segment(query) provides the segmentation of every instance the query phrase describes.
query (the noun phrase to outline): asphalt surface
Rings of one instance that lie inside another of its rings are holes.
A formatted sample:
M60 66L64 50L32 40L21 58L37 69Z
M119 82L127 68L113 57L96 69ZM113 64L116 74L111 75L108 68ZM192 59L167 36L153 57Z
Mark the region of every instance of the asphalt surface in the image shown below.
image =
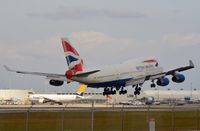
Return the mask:
M135 106L131 105L110 105L102 104L94 105L94 107L93 108L91 104L74 104L70 105L0 105L0 113L25 112L29 111L30 112L58 112L63 111L70 112L88 112L95 111L93 112L112 111L145 111L143 112L150 111L193 111L200 110L200 105L184 105L180 106L166 105L152 105L154 106L143 105Z

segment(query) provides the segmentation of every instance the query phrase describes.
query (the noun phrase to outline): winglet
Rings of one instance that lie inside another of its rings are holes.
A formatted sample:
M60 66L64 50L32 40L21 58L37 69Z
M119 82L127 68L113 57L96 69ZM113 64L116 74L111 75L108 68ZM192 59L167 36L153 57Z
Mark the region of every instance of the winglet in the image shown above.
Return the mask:
M4 65L4 67L7 71L14 72L16 72L8 67L9 66Z
M194 69L194 64L191 59L190 61L189 59L189 66L193 67Z

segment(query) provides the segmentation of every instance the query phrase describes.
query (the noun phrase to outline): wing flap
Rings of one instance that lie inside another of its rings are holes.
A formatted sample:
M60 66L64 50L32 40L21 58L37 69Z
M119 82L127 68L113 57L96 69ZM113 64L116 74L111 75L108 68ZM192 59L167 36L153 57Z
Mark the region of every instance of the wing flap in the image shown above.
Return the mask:
M145 80L152 80L160 78L165 76L167 74L165 73L158 73L160 74L151 75L146 77Z

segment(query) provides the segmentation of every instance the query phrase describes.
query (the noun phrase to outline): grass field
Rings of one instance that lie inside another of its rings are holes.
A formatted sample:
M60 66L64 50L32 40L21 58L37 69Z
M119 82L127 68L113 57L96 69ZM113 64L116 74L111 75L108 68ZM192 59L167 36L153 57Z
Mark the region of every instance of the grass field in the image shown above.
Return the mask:
M94 126L93 125L94 131L147 131L148 129L148 123L147 125L148 118L154 118L156 122L156 131L182 131L195 130L199 129L200 121L200 113L195 111L174 111L176 112L168 111L139 112L129 111L124 112L108 111L103 112L94 112L94 122L93 120ZM23 113L0 113L0 131L26 131L26 128L30 131L62 131L62 129L65 131L90 131L91 127L91 112L63 112L47 112L30 112L28 116L28 122L27 119L27 112ZM26 123L27 122L28 127L26 127Z

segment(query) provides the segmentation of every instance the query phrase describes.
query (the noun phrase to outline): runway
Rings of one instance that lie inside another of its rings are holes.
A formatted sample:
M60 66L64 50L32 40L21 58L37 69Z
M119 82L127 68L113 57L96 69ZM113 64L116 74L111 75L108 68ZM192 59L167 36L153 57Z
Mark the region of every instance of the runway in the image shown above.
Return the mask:
M140 105L136 106L130 105L112 105L100 104L96 104L93 106L90 104L71 104L69 105L0 105L0 113L17 112L28 112L26 111L33 112L51 112L49 111L56 112L66 111L69 112L91 112L91 110L95 112L110 112L114 111L118 112L123 110L124 111L131 111L135 112L139 111L141 112L152 111L156 112L157 111L189 111L198 110L200 109L200 105L184 105L180 106L166 105L154 105L150 106L146 105Z

